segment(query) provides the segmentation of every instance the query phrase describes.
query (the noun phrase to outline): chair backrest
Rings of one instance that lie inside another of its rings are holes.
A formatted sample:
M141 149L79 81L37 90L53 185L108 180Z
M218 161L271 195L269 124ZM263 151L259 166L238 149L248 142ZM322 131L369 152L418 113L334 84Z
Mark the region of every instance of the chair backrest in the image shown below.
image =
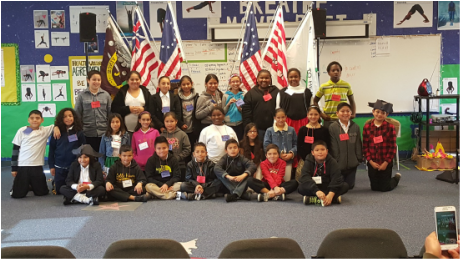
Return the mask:
M68 249L62 247L56 246L14 246L12 247L5 247L1 248L1 258L12 259L34 259L41 258L62 259L77 259Z
M108 247L103 257L104 258L152 258L156 259L163 258L175 258L177 259L190 258L189 254L186 251L182 245L178 242L173 240L165 239L128 239L114 242Z
M401 239L397 233L388 229L339 229L328 234L322 242L317 252L317 257L328 258L406 258L408 257L406 249Z
M297 242L291 239L287 238L268 238L264 239L251 239L235 241L229 244L223 249L218 258L230 259L247 258L264 258L268 259L281 258L305 258L304 254Z

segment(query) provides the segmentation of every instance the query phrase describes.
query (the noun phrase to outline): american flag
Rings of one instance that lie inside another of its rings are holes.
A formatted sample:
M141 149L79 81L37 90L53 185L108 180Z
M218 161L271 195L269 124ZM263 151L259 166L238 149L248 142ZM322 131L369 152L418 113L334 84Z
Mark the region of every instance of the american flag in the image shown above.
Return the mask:
M285 38L285 34L283 13L282 8L279 8L276 14L276 16L269 40L268 39L268 44L263 55L263 68L270 68L272 78L277 77L276 85L280 89L288 86L287 77L286 45Z
M141 85L148 87L149 86L153 86L156 81L156 73L154 72L159 65L158 59L157 58L152 47L149 43L149 39L145 32L144 28L142 28L143 24L138 18L138 20L133 27L133 38L135 42L135 46L132 51L131 70L140 72L141 78ZM144 37L141 33L141 29L144 34ZM137 9L136 13L139 18Z
M181 77L181 68L180 64L182 60L178 43L179 33L174 30L175 26L174 22L173 15L171 11L170 5L168 5L164 22L164 28L162 36L160 51L160 60L161 62L158 73L158 77L167 76L171 78L178 79Z
M249 90L256 85L256 80L258 72L261 70L260 61L261 63L261 56L258 35L255 16L254 14L253 7L250 2L249 6L247 8L249 9L249 13L247 17L246 24L245 33L243 39L243 46L241 58L241 62L239 70L244 86Z

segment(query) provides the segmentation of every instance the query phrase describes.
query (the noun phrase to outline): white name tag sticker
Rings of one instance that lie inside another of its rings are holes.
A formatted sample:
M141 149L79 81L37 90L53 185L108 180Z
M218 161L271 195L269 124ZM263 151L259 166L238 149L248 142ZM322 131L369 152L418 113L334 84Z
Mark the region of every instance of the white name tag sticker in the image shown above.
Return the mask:
M142 150L143 150L149 147L147 142L142 142L144 143L139 144L139 149Z
M120 148L121 147L121 143L120 142L112 141L111 144L112 148Z
M312 177L313 181L314 180L316 184L322 184L322 180L320 176L316 176L318 177Z
M131 179L129 180L123 180L122 182L123 188L131 187L132 185L132 181Z

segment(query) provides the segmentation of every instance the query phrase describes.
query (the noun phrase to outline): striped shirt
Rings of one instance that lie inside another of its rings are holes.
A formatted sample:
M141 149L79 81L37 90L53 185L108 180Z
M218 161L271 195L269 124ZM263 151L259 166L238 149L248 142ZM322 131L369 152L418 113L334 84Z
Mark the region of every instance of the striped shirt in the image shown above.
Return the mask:
M391 164L394 157L396 153L396 134L394 126L386 121L384 121L378 128L374 123L374 118L372 121L364 125L363 132L363 153L367 161L373 160L375 163L381 164L385 161ZM375 143L374 138L382 136L382 142Z
M338 104L344 102L348 102L348 96L352 96L353 94L350 84L340 79L336 84L330 80L328 82L321 85L317 93L316 92L316 97L320 98L325 95L325 103L324 112L333 119L337 119L338 118L336 114ZM333 101L333 94L340 95L340 101Z

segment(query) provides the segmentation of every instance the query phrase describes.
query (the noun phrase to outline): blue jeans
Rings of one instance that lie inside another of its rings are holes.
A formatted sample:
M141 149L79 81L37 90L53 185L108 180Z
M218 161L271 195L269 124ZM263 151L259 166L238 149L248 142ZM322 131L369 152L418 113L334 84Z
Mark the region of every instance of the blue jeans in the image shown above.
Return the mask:
M225 177L220 176L222 175L217 175L218 178L230 192L231 194L235 194L239 197L246 191L248 184L247 186L247 181L248 177L243 180L240 182L234 182L229 180Z

